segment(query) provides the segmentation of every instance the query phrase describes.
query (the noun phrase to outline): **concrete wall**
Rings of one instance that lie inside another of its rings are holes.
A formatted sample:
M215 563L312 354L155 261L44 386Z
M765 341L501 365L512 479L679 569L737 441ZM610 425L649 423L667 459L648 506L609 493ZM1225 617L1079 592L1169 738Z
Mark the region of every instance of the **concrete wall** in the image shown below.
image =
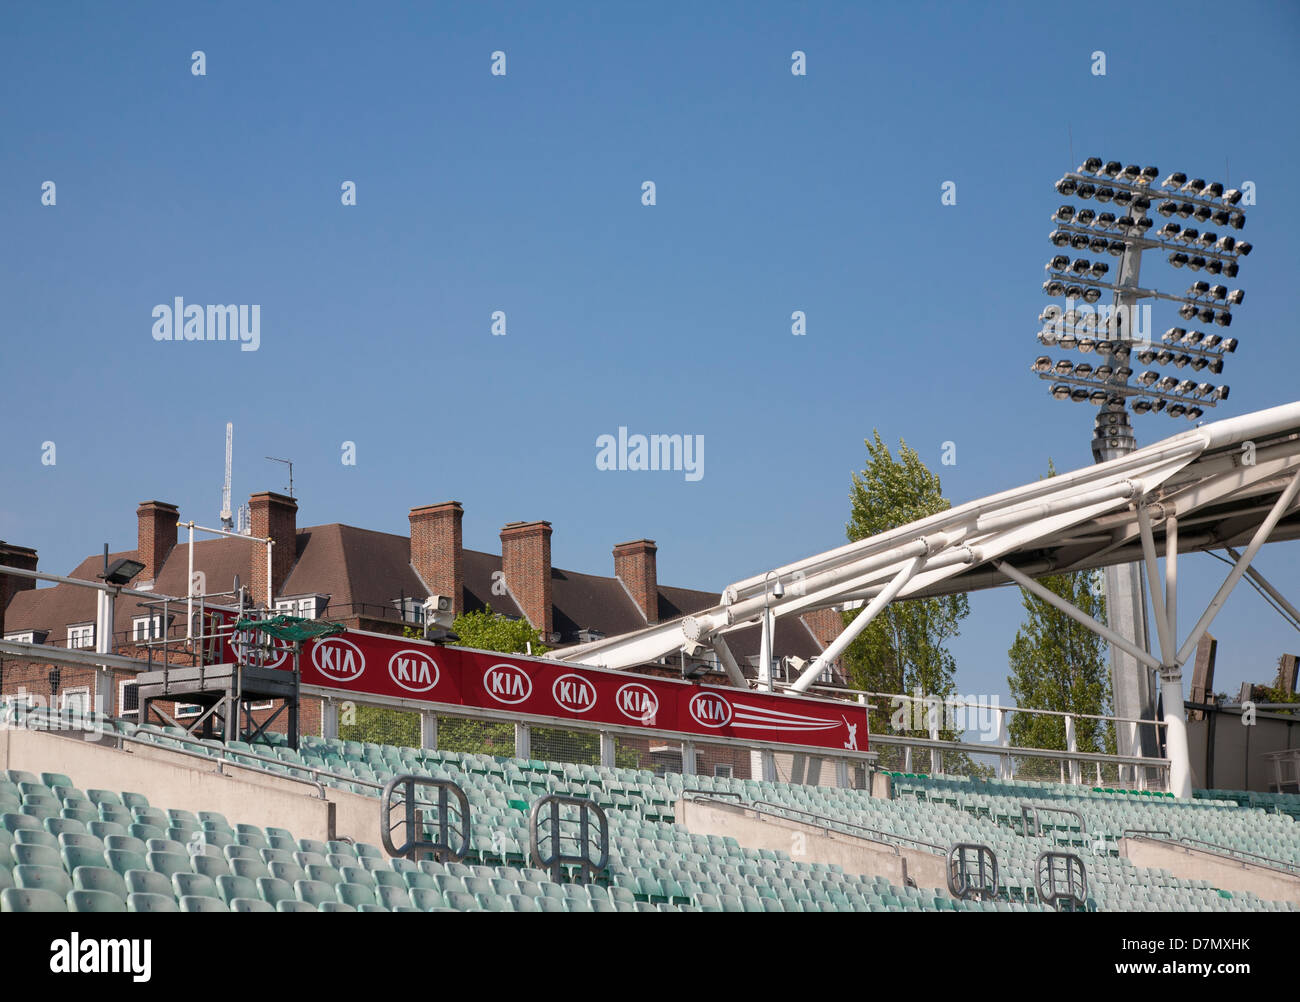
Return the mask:
M1289 901L1300 904L1300 877L1182 845L1144 838L1125 838L1120 841L1120 854L1138 866L1164 869L1181 878L1207 880L1214 887L1229 891L1249 891L1266 900Z
M677 801L675 818L693 834L731 836L744 848L776 850L789 855L797 861L838 864L848 873L885 877L899 886L909 879L921 888L946 888L946 862L944 857L919 850L900 848L897 853L889 846L837 832L832 832L785 818L775 818L738 805L686 799Z
M18 729L0 729L0 768L66 774L80 790L92 788L143 793L152 805L165 809L208 810L222 813L232 825L238 823L286 828L299 838L330 839L343 835L378 844L378 800L368 800L369 811L360 810L358 803L369 798L327 790L328 800L319 799L314 787L226 765L227 774L218 773L215 761L194 758L143 744L127 744L123 751L73 735Z
M1189 709L1188 738L1193 784L1196 788L1232 789L1268 792L1274 782L1273 764L1263 757L1268 752L1300 747L1300 720L1287 718L1274 714L1258 713L1253 724L1243 725L1241 710L1217 709L1204 712L1202 719L1189 719L1197 715L1197 711Z

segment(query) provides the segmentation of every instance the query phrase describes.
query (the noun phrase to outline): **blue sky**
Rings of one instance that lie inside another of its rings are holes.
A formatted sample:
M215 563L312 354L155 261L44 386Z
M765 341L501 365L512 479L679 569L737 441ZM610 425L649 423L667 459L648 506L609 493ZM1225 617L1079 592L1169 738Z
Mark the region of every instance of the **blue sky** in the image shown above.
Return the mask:
M43 568L63 573L101 545L134 547L136 503L157 497L212 525L219 509L225 421L235 421L234 495L284 487L284 471L263 456L292 457L302 525L337 521L402 533L410 506L455 498L465 503L465 545L493 551L506 521L549 518L558 566L612 574L612 544L642 535L658 539L660 581L708 589L843 542L850 472L861 467L871 429L916 447L957 503L1090 461L1091 406L1053 402L1031 372L1056 177L1091 155L1258 187L1239 284L1249 293L1231 332L1242 341L1225 374L1233 395L1210 416L1229 416L1294 399L1294 322L1287 306L1300 263L1293 182L1300 9L1291 4L1181 4L1176 10L1118 7L1097 16L1039 4L374 4L10 4L0 42L3 355L5 402L0 442L0 538L39 548ZM1219 690L1271 676L1276 656L1300 640L1252 591L1240 589L1219 619ZM1005 694L1006 654L1020 617L1018 592L977 595L956 652L962 693ZM180 296L190 303L260 304L261 348L153 341L151 309ZM705 437L705 475L597 470L595 440L618 430ZM1194 620L1227 568L1198 556L1179 579L1184 621ZM1293 598L1300 593L1296 543L1266 549L1258 566ZM1162 414L1135 421L1144 445L1189 427ZM357 183L357 206L340 205L340 184ZM807 53L807 76L790 74L792 51ZM792 311L806 311L807 335L791 336ZM507 336L491 336L493 311L507 313ZM43 181L57 182L57 205L41 206ZM207 76L191 75L191 51L205 52ZM506 76L489 73L493 50L506 52ZM657 205L640 204L644 180L656 182ZM956 443L956 466L938 466L946 441ZM957 183L957 205L941 205L943 182ZM1106 76L1091 74L1093 51L1106 52ZM44 441L56 442L57 465L41 465ZM356 443L356 466L341 463L343 442Z

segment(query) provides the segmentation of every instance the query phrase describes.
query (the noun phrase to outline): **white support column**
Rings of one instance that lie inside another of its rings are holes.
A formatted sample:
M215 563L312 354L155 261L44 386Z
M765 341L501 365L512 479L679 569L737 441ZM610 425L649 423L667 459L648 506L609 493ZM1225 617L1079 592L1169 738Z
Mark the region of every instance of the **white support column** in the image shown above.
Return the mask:
M696 748L694 741L683 741L681 745L682 767L682 774L685 776L693 776L698 774L698 766Z
M846 789L850 787L851 768L851 764L849 760L844 758L835 759L835 786L841 789Z
M1065 735L1067 748L1070 753L1077 754L1078 748L1075 721L1073 715L1065 715ZM1070 783L1077 785L1081 783L1081 772L1079 760L1070 759L1069 766Z
M321 735L324 739L337 740L339 735L339 706L337 701L331 697L321 700Z
M1010 746L1008 709L998 709L998 722L997 743L1002 748L1007 750ZM998 756L998 778L1002 780L1009 780L1013 778L1013 766L1010 754L1004 754Z
M429 711L420 711L420 730L421 748L431 750L436 750L438 746L438 722L436 713Z
M604 768L611 769L616 767L616 743L615 736L612 732L600 731L599 736L599 743L600 765Z
M750 751L751 771L751 777L761 781L771 783L776 781L776 772L774 754L771 750L763 749L754 749Z
M1160 669L1166 738L1166 754L1170 764L1169 788L1176 797L1186 799L1192 796L1190 757L1186 731L1186 724L1181 667L1172 666Z
M931 740L936 741L940 740L940 725L941 713L939 697L931 696L927 707L929 736ZM942 774L942 760L940 748L931 748L930 753L930 771L932 775Z
M102 590L97 592L97 612L95 633L96 653L113 654L113 627L115 616L115 593ZM100 712L110 715L114 714L113 674L109 668L103 665L96 667L92 708Z
M531 730L529 725L519 723L515 725L515 757L522 759L531 759Z

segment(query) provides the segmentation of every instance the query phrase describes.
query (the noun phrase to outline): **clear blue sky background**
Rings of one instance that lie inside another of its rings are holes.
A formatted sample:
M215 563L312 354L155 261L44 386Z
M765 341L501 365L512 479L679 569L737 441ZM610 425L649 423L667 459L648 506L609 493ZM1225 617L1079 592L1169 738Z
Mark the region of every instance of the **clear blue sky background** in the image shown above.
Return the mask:
M611 545L633 537L658 539L660 581L708 589L843 542L850 472L861 467L870 430L917 447L955 504L1041 477L1050 456L1062 471L1090 463L1091 406L1055 403L1031 372L1056 177L1091 154L1259 188L1244 236L1256 244L1239 280L1249 293L1232 331L1243 343L1226 372L1234 393L1215 418L1296 399L1294 295L1300 203L1294 198L1300 9L1295 3L1101 8L1100 14L1039 4L323 4L8 4L0 44L0 189L4 415L0 439L0 538L39 548L43 568L64 572L103 543L134 547L136 502L157 497L212 525L218 518L225 421L235 421L235 498L285 485L284 471L263 456L292 457L302 525L337 521L404 533L408 507L454 498L465 503L465 545L492 551L507 520L549 518L557 566L612 574ZM1276 656L1300 639L1244 587L1219 619L1219 689L1271 677ZM1006 652L1021 616L1017 591L977 595L956 651L962 693L1005 694ZM152 341L152 308L179 295L188 302L261 304L262 349ZM705 474L597 471L594 440L618 429L705 436ZM1197 556L1179 581L1184 618L1198 613L1226 568ZM1300 592L1296 543L1266 550L1259 566L1295 598ZM1142 444L1186 429L1185 420L1138 418ZM489 75L490 52L507 52L507 77ZM489 334L492 311L507 311L508 336ZM808 335L791 336L791 311L807 311ZM340 205L342 181L358 183L358 206ZM807 77L789 73L794 49L807 52ZM44 180L57 182L57 207L40 206ZM656 181L658 205L641 206L641 182ZM194 49L207 53L207 76L190 75ZM956 443L957 465L939 467L943 442ZM1091 75L1091 52L1106 52L1107 75ZM40 465L45 440L57 443L57 466ZM957 182L958 205L940 205L946 180ZM340 463L342 442L356 442L357 465Z

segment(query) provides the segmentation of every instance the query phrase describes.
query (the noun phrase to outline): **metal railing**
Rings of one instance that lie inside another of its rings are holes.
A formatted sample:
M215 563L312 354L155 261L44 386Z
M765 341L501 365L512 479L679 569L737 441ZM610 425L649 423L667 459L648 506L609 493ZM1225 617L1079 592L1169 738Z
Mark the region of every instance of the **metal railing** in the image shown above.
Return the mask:
M1155 841L1187 845L1192 848L1271 869L1295 876L1300 874L1300 863L1282 860L1245 850L1214 843L1188 836L1174 836L1169 834L1138 830L1125 830L1124 838L1132 834ZM1167 838L1156 838L1155 834L1165 834Z
M549 871L553 882L562 882L566 865L576 867L580 882L589 883L608 866L610 842L607 816L603 809L587 798L549 793L534 803L529 816L529 839L530 857L534 866ZM578 808L577 820L561 818L560 810L565 806ZM577 824L578 835L566 835L563 831L563 824ZM594 841L591 836L593 817L599 834ZM574 842L577 848L572 852L566 851L565 842ZM593 846L600 855L592 859ZM545 851L542 845L550 845Z
M441 863L462 861L471 849L471 808L463 789L452 781L411 774L396 775L384 785L380 808L380 831L383 847L392 857L402 857L415 861L422 855L429 855ZM438 791L433 839L425 838L424 812L420 808L415 790L421 786L434 788ZM393 830L405 824L406 838L400 846L394 844L392 837ZM391 819L394 806L402 809L402 817L394 824ZM392 795L401 787L401 798L395 802ZM455 796L458 805L454 809L450 803L450 796ZM459 845L452 840L459 826ZM459 819L458 827L453 820L453 813Z

